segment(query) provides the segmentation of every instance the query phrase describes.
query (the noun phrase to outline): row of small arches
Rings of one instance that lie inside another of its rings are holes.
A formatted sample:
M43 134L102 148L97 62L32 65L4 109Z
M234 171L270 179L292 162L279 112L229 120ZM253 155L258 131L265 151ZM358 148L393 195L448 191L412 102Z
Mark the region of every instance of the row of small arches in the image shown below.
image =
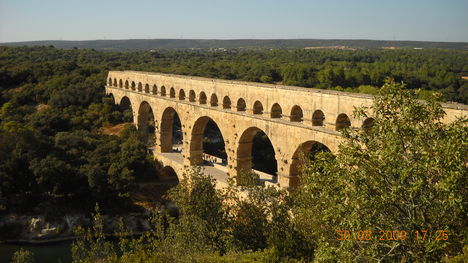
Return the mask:
M116 79L109 78L109 85L122 88L136 90L143 93L143 85L140 81L137 85L133 80L130 84L127 79L124 84L121 78L118 83ZM347 114L342 113L337 116L335 123L335 130L340 130L351 126L351 121ZM291 110L289 118L291 122L303 122L303 111L301 107L297 105L294 105ZM324 126L325 116L322 110L315 110L312 116L312 126ZM271 108L270 115L271 118L279 118L283 117L282 107L278 103L274 103ZM253 103L252 113L255 115L264 115L264 108L261 102L257 100ZM242 112L246 111L247 107L245 100L241 98L239 98L236 105L237 112ZM153 85L150 92L150 85L145 83L144 92L149 94L158 95L158 90L156 84ZM373 126L374 118L368 118L363 121L362 127L365 131L369 129ZM231 101L229 97L225 96L222 102L222 109L231 109ZM198 97L199 104L203 105L207 104L207 97L204 91L201 91ZM219 107L217 94L212 94L210 98L210 106L215 107ZM190 90L188 98L190 102L196 102L196 95L194 90ZM186 95L184 89L179 89L178 100L186 100ZM176 98L176 93L174 88L171 88L169 92L169 97ZM166 96L166 87L161 85L160 94L162 96Z

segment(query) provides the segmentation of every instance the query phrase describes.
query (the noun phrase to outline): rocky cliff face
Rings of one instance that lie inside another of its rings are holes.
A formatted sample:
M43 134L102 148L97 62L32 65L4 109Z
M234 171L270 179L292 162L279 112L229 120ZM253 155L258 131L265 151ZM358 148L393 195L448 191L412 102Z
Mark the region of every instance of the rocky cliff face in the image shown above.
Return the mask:
M41 215L32 216L18 215L8 215L0 217L0 241L9 242L15 241L18 242L28 242L35 243L56 241L70 239L74 238L73 230L78 226L89 227L92 225L92 219L79 214L70 214L57 219L50 220ZM150 230L151 226L149 221L150 213L133 213L121 217L119 216L112 217L104 215L102 217L104 224L104 228L105 232L111 234L119 230L120 220L121 218L127 230L133 233L141 233Z

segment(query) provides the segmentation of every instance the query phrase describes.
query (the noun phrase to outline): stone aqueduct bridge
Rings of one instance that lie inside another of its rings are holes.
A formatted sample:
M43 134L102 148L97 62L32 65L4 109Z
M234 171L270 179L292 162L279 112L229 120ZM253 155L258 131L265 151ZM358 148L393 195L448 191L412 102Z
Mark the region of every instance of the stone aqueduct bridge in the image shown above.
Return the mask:
M202 163L203 150L203 133L207 122L211 119L217 124L224 140L227 157L227 166L206 167L205 172L210 173L218 179L229 176L236 176L241 170L250 170L252 166L252 144L255 133L262 131L268 136L274 149L277 166L277 183L282 187L295 186L300 168L298 158L300 153L309 151L314 144L318 142L325 145L333 152L337 150L341 140L339 129L349 126L356 128L366 128L373 119L362 120L353 118L354 106L372 106L372 96L359 94L296 87L185 76L133 71L109 71L105 94L112 94L117 104L130 102L134 120L139 129L146 127L150 110L154 114L156 146L154 156L166 166L171 166L179 176L190 165ZM182 153L173 151L173 122L176 112L180 119L183 138ZM453 121L458 116L468 115L468 106L458 104L445 104L446 117L444 121Z

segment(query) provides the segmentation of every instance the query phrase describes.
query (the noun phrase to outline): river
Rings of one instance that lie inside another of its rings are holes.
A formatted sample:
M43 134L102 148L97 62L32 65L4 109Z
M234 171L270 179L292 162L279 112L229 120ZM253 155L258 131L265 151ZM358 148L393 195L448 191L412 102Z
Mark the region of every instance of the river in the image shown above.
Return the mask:
M34 254L37 263L54 263L59 262L64 263L68 263L72 262L71 247L72 241L61 241L63 242L58 242L42 244L6 244L0 243L0 263L6 263L10 262L13 253L21 248L32 251Z

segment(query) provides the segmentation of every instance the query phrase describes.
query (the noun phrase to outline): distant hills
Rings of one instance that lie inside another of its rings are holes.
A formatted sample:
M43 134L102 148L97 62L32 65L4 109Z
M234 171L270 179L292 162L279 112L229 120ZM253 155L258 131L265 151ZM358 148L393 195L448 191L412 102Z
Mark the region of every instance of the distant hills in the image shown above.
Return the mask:
M227 40L205 39L129 39L127 40L98 40L76 41L55 40L35 41L20 42L0 43L0 46L47 46L52 45L57 48L65 49L80 48L90 48L98 50L118 51L141 50L182 49L252 49L285 49L306 48L315 49L319 48L342 49L377 49L386 48L390 49L405 48L432 48L451 49L468 50L468 42L440 42L418 41L400 41L378 40L363 40L329 39L243 39Z

